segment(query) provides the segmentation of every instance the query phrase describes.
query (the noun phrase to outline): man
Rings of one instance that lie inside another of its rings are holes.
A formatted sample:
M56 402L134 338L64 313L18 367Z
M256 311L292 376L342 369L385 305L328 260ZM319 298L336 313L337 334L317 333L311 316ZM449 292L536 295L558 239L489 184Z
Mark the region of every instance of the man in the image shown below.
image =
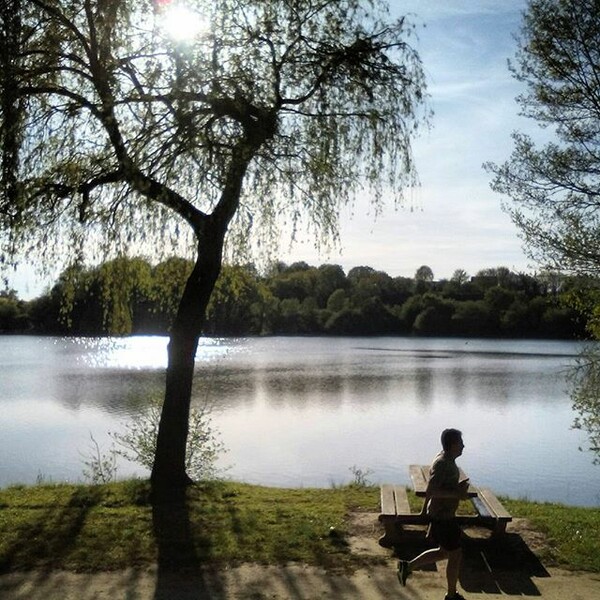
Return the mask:
M435 458L431 466L423 510L430 518L429 534L438 547L426 551L410 561L400 561L398 565L398 579L403 586L413 570L430 563L448 559L446 571L447 589L445 600L466 600L456 589L462 556L461 541L461 530L454 517L460 500L468 498L467 492L469 484L468 480L459 481L459 470L454 460L462 454L464 447L461 431L455 429L445 429L441 435L442 450Z

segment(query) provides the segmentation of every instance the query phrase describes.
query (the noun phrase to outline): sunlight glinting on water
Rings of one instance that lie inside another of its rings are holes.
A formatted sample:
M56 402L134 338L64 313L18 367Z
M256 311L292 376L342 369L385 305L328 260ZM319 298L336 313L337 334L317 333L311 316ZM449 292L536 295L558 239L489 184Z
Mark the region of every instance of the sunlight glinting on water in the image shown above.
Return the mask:
M167 367L167 349L169 338L165 336L137 336L122 338L68 338L57 343L70 343L81 353L77 360L88 367L99 368L142 369L162 369ZM201 338L196 356L196 361L204 363L220 359L226 356L231 348L219 338Z

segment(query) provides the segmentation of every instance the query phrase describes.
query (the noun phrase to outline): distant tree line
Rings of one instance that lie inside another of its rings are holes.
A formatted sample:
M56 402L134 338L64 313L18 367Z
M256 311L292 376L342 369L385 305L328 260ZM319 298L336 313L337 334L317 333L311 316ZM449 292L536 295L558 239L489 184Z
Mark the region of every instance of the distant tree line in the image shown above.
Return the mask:
M290 265L280 262L261 275L253 265L225 265L207 309L207 335L245 336L258 335L404 335L573 339L585 337L587 322L572 300L589 289L597 287L597 282L548 273L535 276L513 272L504 267L482 270L472 277L459 268L450 279L436 281L429 266L420 267L413 278L395 277L367 266L354 267L347 274L339 265L327 264L315 267L301 261ZM47 293L31 301L23 301L12 291L0 293L0 332L66 335L167 334L192 263L176 256L155 265L142 258L120 258L93 268L73 266L63 272Z

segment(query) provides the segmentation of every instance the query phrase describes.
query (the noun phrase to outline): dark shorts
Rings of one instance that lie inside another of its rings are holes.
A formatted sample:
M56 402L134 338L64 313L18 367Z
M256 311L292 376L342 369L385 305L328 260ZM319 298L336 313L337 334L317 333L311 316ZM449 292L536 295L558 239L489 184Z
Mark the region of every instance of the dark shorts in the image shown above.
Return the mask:
M452 551L461 547L461 529L454 519L450 519L448 520L432 520L430 524L429 534L435 543L445 550Z

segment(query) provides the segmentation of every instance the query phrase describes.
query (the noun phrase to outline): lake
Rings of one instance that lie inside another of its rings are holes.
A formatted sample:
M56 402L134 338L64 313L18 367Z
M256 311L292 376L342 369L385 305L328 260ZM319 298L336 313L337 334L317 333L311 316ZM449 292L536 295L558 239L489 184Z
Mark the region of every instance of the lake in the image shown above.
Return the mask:
M587 506L600 506L600 466L592 465L592 454L578 450L586 441L584 433L571 429L573 417L565 376L582 346L574 342L411 338L276 338L202 339L198 352L194 403L211 402L213 420L228 451L220 460L231 479L274 486L328 486L351 482L357 468L372 483L390 482L409 483L408 464L430 462L439 448L439 434L446 426L462 429L466 446L459 463L476 484L488 486L499 494ZM0 396L2 423L0 438L0 486L42 481L82 481L83 460L91 448L91 434L106 452L110 446L109 431L120 431L150 400L162 394L167 341L165 337L106 338L102 339L0 336ZM138 467L121 460L118 467L119 477L148 474Z

